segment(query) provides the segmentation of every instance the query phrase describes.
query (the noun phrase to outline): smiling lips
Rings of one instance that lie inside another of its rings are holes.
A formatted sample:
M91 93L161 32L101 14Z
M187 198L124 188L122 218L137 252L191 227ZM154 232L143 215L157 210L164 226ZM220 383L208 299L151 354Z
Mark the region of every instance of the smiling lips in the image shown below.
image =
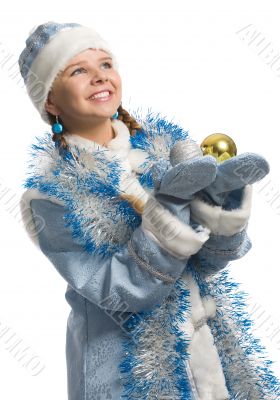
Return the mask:
M89 98L91 100L96 100L101 101L103 102L108 100L112 97L112 93L108 91L104 91L100 92L94 95Z

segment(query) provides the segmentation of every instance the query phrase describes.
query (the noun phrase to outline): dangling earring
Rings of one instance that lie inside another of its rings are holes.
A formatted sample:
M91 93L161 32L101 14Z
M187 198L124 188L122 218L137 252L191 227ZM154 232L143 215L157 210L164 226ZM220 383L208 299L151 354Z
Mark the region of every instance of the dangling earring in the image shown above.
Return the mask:
M117 119L119 114L117 110L116 113L112 116L110 117L113 119Z
M63 125L59 123L58 118L58 116L56 116L56 124L55 122L52 126L52 132L56 134L61 134L63 130Z

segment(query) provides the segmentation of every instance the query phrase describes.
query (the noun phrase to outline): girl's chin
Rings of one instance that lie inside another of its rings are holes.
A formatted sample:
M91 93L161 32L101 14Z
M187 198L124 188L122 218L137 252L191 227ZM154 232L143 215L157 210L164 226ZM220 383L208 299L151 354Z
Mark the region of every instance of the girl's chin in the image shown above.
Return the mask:
M86 114L84 114L84 118L87 119L95 121L99 119L100 121L109 119L115 114L116 110L111 110L113 111L107 110L109 111L105 110L101 111L96 110L92 110L92 111Z
M95 115L97 117L109 117L113 116L116 113L118 106L117 104L115 107L103 107L105 108L99 107L101 108L96 107L91 109L90 112L91 115Z

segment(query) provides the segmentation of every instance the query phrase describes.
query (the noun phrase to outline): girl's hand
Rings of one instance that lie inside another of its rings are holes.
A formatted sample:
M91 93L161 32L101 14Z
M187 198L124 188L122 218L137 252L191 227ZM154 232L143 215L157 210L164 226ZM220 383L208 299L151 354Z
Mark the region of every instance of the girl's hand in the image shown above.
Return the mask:
M168 168L168 164L164 162L159 162L154 164L151 170L151 174L154 181L154 191L153 195L149 197L142 214L142 228L162 247L171 254L180 259L186 259L198 252L204 243L209 238L210 230L202 226L198 226L195 230L190 224L190 210L189 205L196 192L209 185L215 178L217 165L214 157L206 157L183 161L174 167Z
M252 185L265 177L269 172L269 164L262 156L252 153L244 153L225 161L218 165L216 179L207 187L197 193L196 199L193 200L190 207L193 221L208 227L213 235L231 236L244 230L246 227L250 216L252 204Z
M217 167L217 162L212 156L204 156L182 161L173 167L168 168L166 163L160 161L154 164L151 169L152 176L154 180L154 187L155 197L170 196L182 200L186 203L193 199L196 193L207 187L216 179Z
M220 206L226 209L237 208L240 203L243 190L246 185L251 185L263 179L269 172L269 164L262 156L254 153L244 153L227 160L219 164L217 168L217 174L215 180L207 187L197 194L204 200L210 204Z

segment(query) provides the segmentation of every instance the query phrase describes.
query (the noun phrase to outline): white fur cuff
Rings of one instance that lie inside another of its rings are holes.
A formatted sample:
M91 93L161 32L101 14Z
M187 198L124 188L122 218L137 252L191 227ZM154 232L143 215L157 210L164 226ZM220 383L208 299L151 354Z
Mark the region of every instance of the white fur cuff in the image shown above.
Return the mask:
M207 227L210 229L211 233L216 235L231 236L243 230L247 225L251 210L252 202L252 185L245 185L244 192L240 208L229 211L230 210L225 210L220 206L212 206L199 199L194 199L190 205L192 217L194 221Z
M199 251L202 246L209 238L210 231L206 228L199 227L201 228L196 231L190 226L182 222L174 215L162 206L158 201L151 197L150 197L145 205L142 216L142 227L151 238L156 241L158 245L177 258L182 259L188 258Z

